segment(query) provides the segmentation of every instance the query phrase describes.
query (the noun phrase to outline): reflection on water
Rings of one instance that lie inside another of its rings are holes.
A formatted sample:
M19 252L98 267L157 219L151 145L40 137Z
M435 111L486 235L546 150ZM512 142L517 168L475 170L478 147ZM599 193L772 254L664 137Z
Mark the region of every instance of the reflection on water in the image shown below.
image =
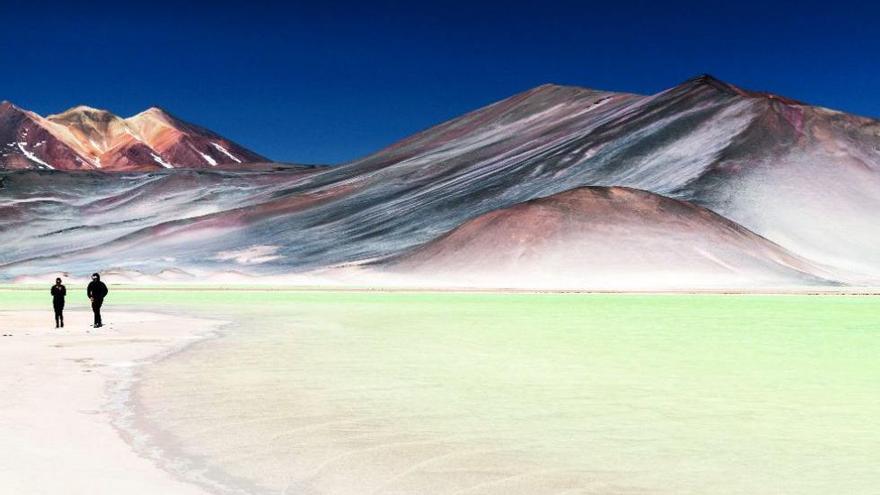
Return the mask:
M195 459L212 473L251 483L268 493L423 494L661 493L678 494L875 494L880 483L880 429L875 425L880 411L880 301L874 298L779 296L663 296L271 293L259 296L220 294L204 302L200 311L227 313L238 323L225 337L201 343L146 370L137 394L145 426L160 431L167 449ZM243 309L233 311L226 303L234 301Z

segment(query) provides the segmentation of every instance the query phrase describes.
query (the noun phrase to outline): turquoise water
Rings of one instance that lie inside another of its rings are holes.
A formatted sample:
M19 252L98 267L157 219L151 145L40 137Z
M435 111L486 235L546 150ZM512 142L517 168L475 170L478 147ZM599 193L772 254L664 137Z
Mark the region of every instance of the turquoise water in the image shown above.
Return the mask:
M183 470L199 469L253 492L286 493L476 493L875 494L880 483L880 429L876 425L880 407L880 300L868 297L277 293L229 295L220 293L198 303L236 322L223 338L204 342L147 370L137 394L146 429L158 432L168 452L191 461Z
M137 424L174 461L166 466L186 476L213 479L248 493L540 494L545 493L637 494L877 494L880 459L880 298L831 296L685 296L538 294L412 294L404 293L115 291L111 308L156 309L217 317L233 321L221 338L205 341L144 369L136 395ZM32 304L29 296L0 294L0 308Z

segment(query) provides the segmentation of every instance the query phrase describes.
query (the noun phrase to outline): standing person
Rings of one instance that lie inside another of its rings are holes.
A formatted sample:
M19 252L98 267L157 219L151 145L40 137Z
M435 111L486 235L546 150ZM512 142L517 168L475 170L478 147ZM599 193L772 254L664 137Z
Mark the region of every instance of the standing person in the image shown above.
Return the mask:
M55 285L51 287L50 291L53 298L53 303L55 318L56 328L63 328L64 326L63 311L65 303L66 289L62 282L61 278L56 278Z
M87 294L90 300L94 314L94 328L103 327L101 318L100 311L104 299L109 291L106 285L100 281L100 276L97 272L92 275L92 281L87 288Z

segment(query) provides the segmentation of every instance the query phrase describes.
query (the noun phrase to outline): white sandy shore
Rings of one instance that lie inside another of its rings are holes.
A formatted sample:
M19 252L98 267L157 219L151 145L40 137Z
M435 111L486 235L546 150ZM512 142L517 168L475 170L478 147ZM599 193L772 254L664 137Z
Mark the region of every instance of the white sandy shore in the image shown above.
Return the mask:
M112 390L130 377L132 368L164 352L172 350L216 329L222 322L152 313L106 311L104 328L96 330L89 328L91 313L86 310L65 311L66 328L55 330L50 311L0 311L0 334L12 334L0 338L0 494L205 494L204 490L176 479L133 451L112 425Z

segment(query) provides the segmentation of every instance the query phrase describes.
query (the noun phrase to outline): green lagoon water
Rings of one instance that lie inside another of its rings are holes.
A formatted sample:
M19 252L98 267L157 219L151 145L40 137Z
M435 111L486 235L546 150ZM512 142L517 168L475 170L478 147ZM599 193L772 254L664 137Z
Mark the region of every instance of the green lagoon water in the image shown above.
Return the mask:
M104 319L112 318L113 307L185 312L232 321L220 338L203 341L146 368L135 391L137 424L174 462L166 467L253 493L432 493L747 494L877 494L880 481L880 297L786 296L386 293L266 291L202 292L112 291ZM29 303L21 293L0 292L0 309Z

